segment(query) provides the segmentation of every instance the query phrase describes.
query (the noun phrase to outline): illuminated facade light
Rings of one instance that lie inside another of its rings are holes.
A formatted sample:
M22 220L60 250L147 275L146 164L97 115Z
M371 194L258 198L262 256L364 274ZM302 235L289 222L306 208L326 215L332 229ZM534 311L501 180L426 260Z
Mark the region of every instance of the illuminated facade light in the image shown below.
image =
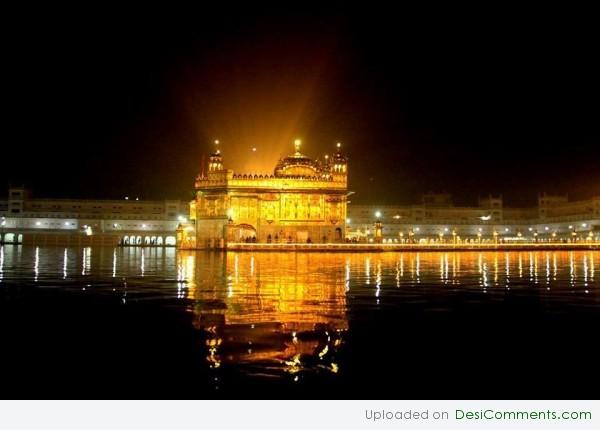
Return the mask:
M381 211L376 211L375 213L375 217L378 218L380 218L382 215Z

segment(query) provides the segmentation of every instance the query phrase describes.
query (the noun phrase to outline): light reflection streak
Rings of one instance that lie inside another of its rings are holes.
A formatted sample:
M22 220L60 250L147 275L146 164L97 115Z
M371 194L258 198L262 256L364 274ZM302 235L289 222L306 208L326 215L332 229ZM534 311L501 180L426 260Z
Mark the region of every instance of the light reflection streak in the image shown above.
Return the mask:
M417 253L416 258L416 265L415 269L416 277L416 282L419 283L421 282L420 275L420 253Z
M510 257L508 252L506 252L505 255L505 283L507 288L510 282Z
M381 260L378 260L376 267L376 291L375 296L379 298L380 293L381 283L382 278L381 265Z
M86 247L83 249L82 258L82 270L81 275L85 275L90 272L91 266L91 247Z
M68 252L67 248L64 249L63 258L63 279L65 279L67 278L68 270L67 272L68 264Z
M34 281L36 282L38 281L39 271L39 247L36 247L35 250L34 270Z
M550 254L548 253L545 254L546 260L546 266L545 264L546 270L546 284L550 284L551 271L550 266Z
M4 246L0 246L0 282L4 281L3 280L4 264Z
M403 278L404 278L404 256L403 252L400 256L400 277Z
M576 273L576 267L574 258L574 254L573 252L569 252L569 260L570 278L570 282L573 287L575 285Z
M345 290L347 293L350 289L351 269L350 263L350 259L346 259L345 264ZM252 265L253 263L253 258L251 261Z
M115 278L117 273L117 250L116 247L113 251L112 268L112 277Z
M523 254L519 253L518 263L519 277L520 278L522 279L523 277L523 262L522 255Z
M588 263L587 256L585 253L583 256L583 270L584 282L584 286L588 286Z
M498 273L499 269L498 264L498 253L495 253L494 256L494 285L498 286Z

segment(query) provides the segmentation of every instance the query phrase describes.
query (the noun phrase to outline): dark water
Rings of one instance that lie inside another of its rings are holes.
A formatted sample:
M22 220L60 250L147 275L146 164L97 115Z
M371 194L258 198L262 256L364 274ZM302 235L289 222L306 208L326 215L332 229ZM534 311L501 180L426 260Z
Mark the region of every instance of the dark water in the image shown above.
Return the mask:
M217 253L135 248L46 248L3 246L0 255L1 390L4 397L19 398L148 398L323 398L538 397L581 397L582 389L598 386L600 370L597 353L600 336L600 294L595 271L600 261L600 252L497 252L353 254Z

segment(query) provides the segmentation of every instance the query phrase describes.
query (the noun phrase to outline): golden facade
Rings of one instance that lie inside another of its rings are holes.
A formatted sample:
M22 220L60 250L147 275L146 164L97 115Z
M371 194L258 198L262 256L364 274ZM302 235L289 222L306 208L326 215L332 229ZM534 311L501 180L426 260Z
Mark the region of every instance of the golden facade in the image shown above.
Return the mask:
M339 143L336 152L331 157L327 156L322 160L314 160L300 152L300 141L295 141L295 153L279 160L272 174L241 174L225 168L221 153L218 149L210 156L207 173L198 176L195 183L196 198L190 203L190 219L195 221L195 227L188 227L187 238L183 229L179 233L181 247L194 248L204 248L225 247L228 242L287 243L331 243L344 241L347 197L347 158L342 154Z

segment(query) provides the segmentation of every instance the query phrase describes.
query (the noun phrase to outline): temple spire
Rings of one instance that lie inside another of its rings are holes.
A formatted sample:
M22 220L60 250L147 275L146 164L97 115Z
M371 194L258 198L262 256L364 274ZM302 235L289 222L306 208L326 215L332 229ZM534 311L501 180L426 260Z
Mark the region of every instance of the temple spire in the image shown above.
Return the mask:
M300 153L301 140L300 139L296 139L294 142L295 151L296 155L299 155Z

